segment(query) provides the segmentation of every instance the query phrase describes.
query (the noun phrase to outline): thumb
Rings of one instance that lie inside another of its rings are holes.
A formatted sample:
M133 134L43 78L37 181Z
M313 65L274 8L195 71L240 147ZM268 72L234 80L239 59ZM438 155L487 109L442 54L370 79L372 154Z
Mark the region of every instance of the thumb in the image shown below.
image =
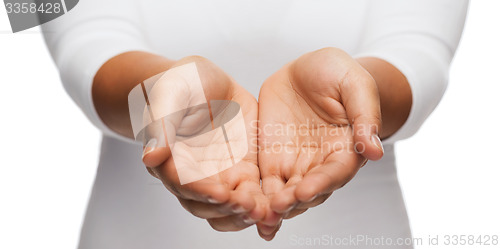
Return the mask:
M146 127L136 135L136 141L139 137L145 144L142 159L145 165L149 167L156 167L171 157L171 150L170 145L175 143L177 131L180 127L187 112L191 110L204 109L199 107L206 101L195 63L190 63L174 67L145 81L142 87L138 87L139 92L134 95L129 95L129 106L132 123L136 122ZM204 117L209 118L208 111Z
M143 145L143 150L142 159L143 163L148 167L156 167L168 160L171 156L171 149L168 145L168 142L165 133L166 128L164 128L162 132L155 131L155 136L149 136L148 141L144 147ZM168 127L168 124L165 124L164 120L159 120L161 121L154 122L159 124L163 127ZM145 129L151 129L149 126Z
M379 95L377 86L375 81L367 71L361 68L362 72L352 73L348 73L341 83L340 90L343 103L347 113L347 116L353 128L354 136L354 144L356 151L369 160L378 160L382 158L384 151L379 135L382 123Z
M142 159L144 164L148 167L155 167L166 161L170 156L170 152L168 147L156 147L157 141L154 137L144 146Z

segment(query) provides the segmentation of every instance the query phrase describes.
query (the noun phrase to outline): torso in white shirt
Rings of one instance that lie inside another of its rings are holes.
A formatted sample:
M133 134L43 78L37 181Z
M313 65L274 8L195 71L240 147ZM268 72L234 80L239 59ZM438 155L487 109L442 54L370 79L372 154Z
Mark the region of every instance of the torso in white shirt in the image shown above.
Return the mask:
M342 248L337 242L350 244L353 236L367 236L371 238L406 238L411 236L406 211L397 179L392 146L386 146L386 156L380 162L367 164L349 184L335 193L323 204L293 219L284 221L281 230L272 242L266 242L258 237L255 226L240 232L220 233L211 229L207 222L191 215L181 207L176 198L155 179L148 175L141 161L141 147L104 137L100 164L82 232L80 249L143 248L151 249L168 248L218 248L312 248L329 247ZM262 82L286 63L306 52L329 46L339 47L352 54L356 53L363 31L367 1L342 1L328 0L306 1L228 1L224 0L200 1L191 0L177 1L163 1L144 0L136 2L142 21L145 40L152 49L169 58L178 59L188 55L201 55L213 61L257 97ZM361 242L356 245L345 246L349 248L376 248ZM394 248L408 248L403 246Z

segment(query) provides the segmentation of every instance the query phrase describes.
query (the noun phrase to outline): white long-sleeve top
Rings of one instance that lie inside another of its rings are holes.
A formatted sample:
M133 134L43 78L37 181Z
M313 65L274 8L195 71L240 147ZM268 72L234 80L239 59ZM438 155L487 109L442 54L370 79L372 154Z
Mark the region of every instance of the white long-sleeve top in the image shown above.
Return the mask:
M315 1L239 1L214 0L206 1L180 1L86 0L78 4L76 8L64 16L44 26L46 42L60 71L63 84L70 95L94 124L107 135L118 136L99 119L92 102L91 87L94 75L104 62L114 56L127 51L138 50L154 52L172 59L179 59L188 55L202 55L215 62L256 96L263 80L281 66L306 52L332 46L341 48L355 56L372 56L382 58L395 66L407 77L412 89L413 101L410 115L404 126L386 142L392 142L409 137L414 134L437 105L446 88L448 77L448 69L462 32L468 0L384 0L368 1L364 0L344 1L327 0Z
M115 236L114 229L123 237L129 234L122 228L104 222L106 210L127 198L132 198L137 188L125 197L118 193L131 186L129 181L123 182L114 175L105 173L120 162L116 169L131 178L136 177L138 185L153 181L140 170L140 146L134 145L105 126L97 114L92 101L91 88L94 75L109 58L124 52L138 50L156 53L171 59L178 59L190 55L201 55L213 61L256 97L263 81L286 63L307 52L326 47L338 47L357 57L369 56L384 59L400 70L407 78L412 90L413 101L410 115L401 129L385 141L387 155L377 164L389 165L386 173L394 177L388 180L377 173L363 170L344 193L350 193L344 204L331 204L350 210L350 221L339 225L342 231L367 232L397 231L409 235L407 219L395 172L391 144L414 134L438 104L447 86L449 66L459 42L467 10L468 0L252 0L232 1L226 0L182 1L126 0L82 0L75 8L63 16L42 26L47 45L58 67L65 89L94 125L104 133L100 166L82 233L81 248L127 248ZM358 183L363 185L363 175L393 189L393 194L388 191L376 192L390 200L380 201L373 200L372 206L390 205L386 209L393 213L388 218L398 221L379 228L373 219L357 227L351 224L381 214L364 211L364 216L348 208L363 199L361 186L356 187ZM131 225L148 227L147 229L167 228L158 219L143 217L129 221ZM166 248L155 244L155 240L142 233L133 238L139 241L150 240L151 247L129 247L134 248ZM337 227L315 224L317 231L336 231ZM177 217L171 217L161 212L165 219L178 219L185 214L179 210ZM163 200L173 209L180 210L175 201ZM153 196L153 191L137 192L139 196ZM216 244L222 248L231 246L229 242ZM129 204L142 213L139 204ZM167 195L166 191L157 190L159 195ZM113 180L118 187L114 188L109 186ZM307 227L307 218L302 218L303 225ZM345 214L331 217L340 220ZM121 206L122 213L131 210ZM175 242L180 239L165 235ZM282 246L278 243L277 248L286 248L287 244ZM398 204L389 205L391 199ZM115 219L126 219L124 215ZM236 235L237 240L246 241Z

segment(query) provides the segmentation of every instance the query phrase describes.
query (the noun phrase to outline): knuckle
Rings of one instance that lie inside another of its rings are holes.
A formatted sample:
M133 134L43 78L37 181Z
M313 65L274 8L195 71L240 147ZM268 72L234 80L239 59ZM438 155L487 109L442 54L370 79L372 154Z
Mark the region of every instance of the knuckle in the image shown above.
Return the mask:
M367 127L370 128L378 128L382 123L382 119L381 115L377 114L370 114L372 115L366 114L359 114L353 118L353 122L355 125L354 129L360 129L367 128L364 126L375 126L373 127Z

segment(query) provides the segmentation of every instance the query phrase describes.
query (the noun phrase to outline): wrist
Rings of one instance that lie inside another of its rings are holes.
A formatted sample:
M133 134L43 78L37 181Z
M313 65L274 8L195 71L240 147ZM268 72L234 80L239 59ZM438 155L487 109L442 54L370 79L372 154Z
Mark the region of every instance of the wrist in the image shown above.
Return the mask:
M92 89L92 96L95 108L100 118L104 124L117 133L133 139L128 107L128 93L139 83L150 77L167 70L172 66L174 62L163 57L153 54L144 52L132 51L115 56L106 62L99 70L94 78Z

